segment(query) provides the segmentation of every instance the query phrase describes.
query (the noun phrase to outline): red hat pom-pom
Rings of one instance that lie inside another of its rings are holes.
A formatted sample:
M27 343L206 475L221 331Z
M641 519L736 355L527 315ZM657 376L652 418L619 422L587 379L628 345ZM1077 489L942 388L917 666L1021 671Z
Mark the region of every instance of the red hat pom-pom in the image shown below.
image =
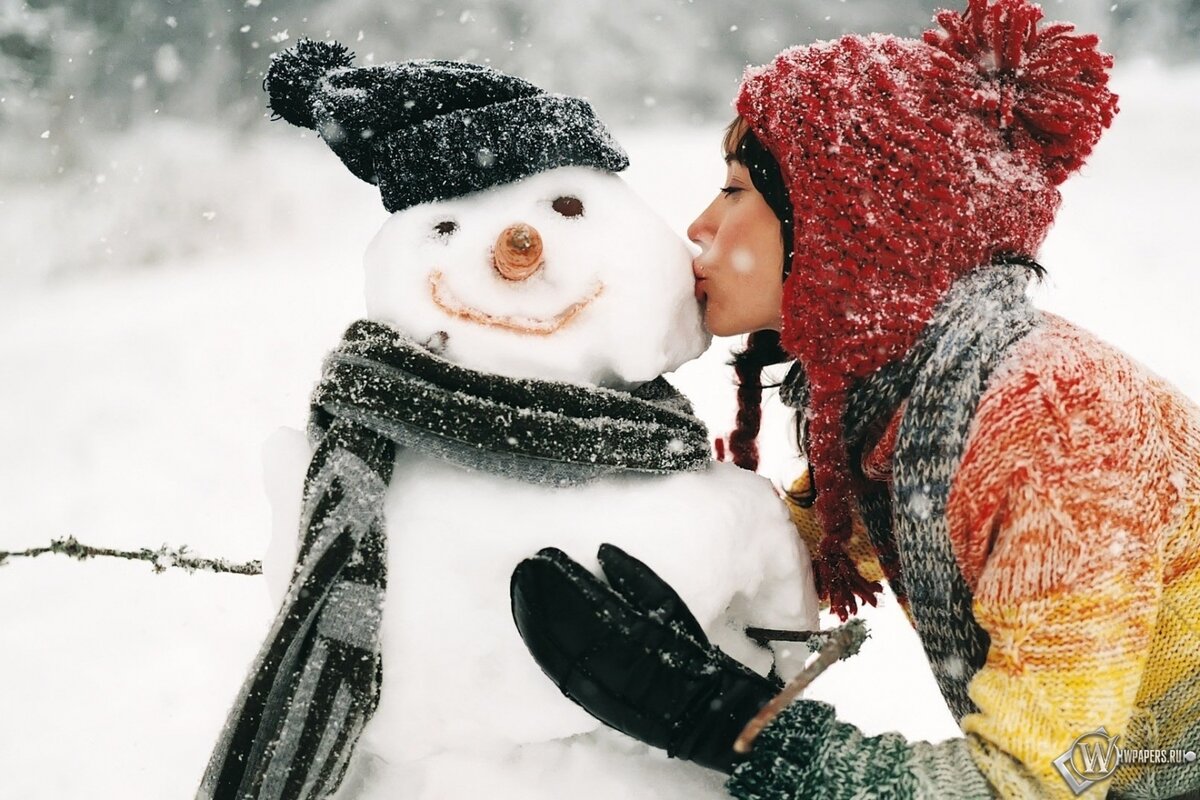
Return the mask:
M1036 153L1048 178L1057 185L1080 167L1117 113L1117 96L1106 88L1113 57L1097 50L1097 36L1075 34L1073 25L1057 22L1038 29L1043 15L1040 7L1025 0L971 0L965 13L942 11L935 17L942 29L926 31L923 40L957 60L973 65L980 80L967 90L976 110L991 117L1008 135L1013 148Z

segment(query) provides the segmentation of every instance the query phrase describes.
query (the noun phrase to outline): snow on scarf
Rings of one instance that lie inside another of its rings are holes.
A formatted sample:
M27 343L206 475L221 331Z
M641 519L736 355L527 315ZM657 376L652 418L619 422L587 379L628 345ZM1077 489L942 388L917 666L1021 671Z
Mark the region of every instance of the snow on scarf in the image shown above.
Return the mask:
M548 485L566 486L618 472L664 473L701 469L711 461L707 431L686 400L661 376L630 392L556 382L507 378L458 367L386 325L364 320L351 324L338 348L327 359L312 401L308 438L316 445L305 481L301 521L303 539L288 592L231 710L198 791L197 800L314 800L330 795L340 783L356 740L377 706L382 670L379 642L386 574L384 501L396 454L408 447L466 468Z

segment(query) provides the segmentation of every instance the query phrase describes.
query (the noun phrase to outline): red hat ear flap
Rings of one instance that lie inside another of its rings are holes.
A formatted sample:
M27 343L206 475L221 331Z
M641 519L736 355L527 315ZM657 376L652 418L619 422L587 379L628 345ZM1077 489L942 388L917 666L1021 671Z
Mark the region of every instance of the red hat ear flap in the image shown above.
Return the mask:
M856 596L865 603L877 605L876 595L882 591L881 583L866 581L846 551L852 532L852 513L854 495L843 423L848 396L843 388L822 393L814 390L813 403L818 412L813 416L809 454L813 481L816 488L815 507L824 535L814 560L818 596L829 601L831 609L843 621L858 610Z

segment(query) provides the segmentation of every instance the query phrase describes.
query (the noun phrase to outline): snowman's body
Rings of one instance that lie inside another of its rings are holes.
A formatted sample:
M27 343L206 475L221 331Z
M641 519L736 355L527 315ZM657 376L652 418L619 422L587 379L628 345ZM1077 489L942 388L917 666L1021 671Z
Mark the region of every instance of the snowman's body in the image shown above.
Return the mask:
M398 455L386 498L387 583L381 634L383 677L380 704L355 747L338 799L399 798L695 798L724 796L722 775L666 757L610 730L562 697L528 654L511 618L508 580L518 561L549 545L594 568L597 546L609 541L644 561L677 589L716 644L763 674L773 666L786 678L803 666L803 646L777 652L757 648L742 633L746 625L815 629L818 615L809 556L769 482L725 463L671 475L618 474L571 486L547 486L465 469L408 449ZM367 252L368 315L414 336L444 340L443 358L505 375L625 387L653 378L702 352L708 341L700 326L686 247L614 176L587 169L563 167L467 200L421 205L394 215ZM295 553L300 490L310 450L298 430L278 434L268 449L268 485L276 508L276 536L264 566L280 597ZM530 278L496 276L500 231L519 221L537 230L546 251L543 266ZM584 213L561 218L558 198L581 199ZM632 247L614 254L615 236L624 236Z

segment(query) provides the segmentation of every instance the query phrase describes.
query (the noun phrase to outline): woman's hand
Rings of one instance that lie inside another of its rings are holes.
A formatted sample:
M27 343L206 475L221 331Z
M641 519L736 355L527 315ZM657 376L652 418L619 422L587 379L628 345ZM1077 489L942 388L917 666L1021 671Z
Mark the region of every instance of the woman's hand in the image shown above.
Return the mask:
M733 743L746 723L782 688L780 683L764 678L711 645L701 627L677 593L645 565L613 545L601 545L598 555L607 585L558 549L548 548L521 562L513 573L510 587L514 622L535 660L565 695L607 725L680 758L729 773L734 765Z

